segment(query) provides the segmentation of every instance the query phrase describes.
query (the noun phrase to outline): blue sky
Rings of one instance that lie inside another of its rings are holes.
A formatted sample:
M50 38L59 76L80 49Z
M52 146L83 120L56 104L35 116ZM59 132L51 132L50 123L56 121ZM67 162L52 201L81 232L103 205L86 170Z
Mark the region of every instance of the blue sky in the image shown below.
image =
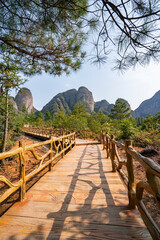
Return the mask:
M77 72L72 72L69 76L63 75L59 77L52 76L47 74L37 75L33 77L29 77L28 80L24 86L30 89L33 95L34 107L40 110L46 104L57 94L73 88L77 89L81 86L87 87L92 93L95 101L99 101L105 99L110 103L115 103L117 98L123 98L127 100L130 104L133 110L139 106L141 102L152 97L160 88L160 64L156 64L152 63L144 68L145 67L136 67L135 70L129 70L122 74L122 73L112 70L114 64L110 63L108 59L108 62L100 67L94 65L86 61L82 66ZM15 96L14 92L10 93Z

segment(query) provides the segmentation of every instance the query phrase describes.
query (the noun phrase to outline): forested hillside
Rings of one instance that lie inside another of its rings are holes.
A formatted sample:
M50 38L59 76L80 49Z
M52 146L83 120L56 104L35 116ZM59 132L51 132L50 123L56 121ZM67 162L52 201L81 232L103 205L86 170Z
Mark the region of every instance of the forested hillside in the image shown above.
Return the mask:
M7 144L7 148L10 148L14 143L14 139L21 135L21 127L25 124L36 126L44 126L56 128L67 128L88 129L102 131L107 132L115 135L117 139L126 139L131 138L138 144L145 147L149 144L158 146L160 143L160 112L154 115L150 115L145 118L132 119L129 107L123 100L119 99L115 104L111 110L111 112L108 116L104 114L101 110L98 113L94 112L90 113L84 104L79 101L74 105L73 110L68 113L68 114L61 110L59 110L57 114L51 114L48 110L44 113L40 112L34 113L34 111L28 113L27 108L24 106L21 111L17 112L13 109L13 105L9 102L9 134ZM1 97L1 103L0 107L1 115L0 120L1 130L0 134L2 140L4 135L4 126L5 118L4 105L5 99ZM4 142L1 140L1 149Z

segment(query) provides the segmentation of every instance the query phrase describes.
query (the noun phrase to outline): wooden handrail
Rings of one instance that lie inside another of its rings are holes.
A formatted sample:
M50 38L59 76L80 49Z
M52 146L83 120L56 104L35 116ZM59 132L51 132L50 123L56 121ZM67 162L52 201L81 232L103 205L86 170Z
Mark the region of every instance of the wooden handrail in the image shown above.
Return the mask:
M102 140L101 137L102 136L100 131L94 131L87 129L55 129L51 127L50 128L42 127L42 128L30 126L25 127L25 125L22 129L23 132L30 134L40 135L48 137L52 135L52 136L56 137L60 136L74 132L75 132L77 138L81 138L85 139L90 138L100 141Z
M75 133L70 133L70 134L62 136L58 138L49 137L51 138L50 139L45 141L29 145L30 146L25 146L24 142L20 142L20 147L14 150L3 153L0 153L0 160L10 157L13 157L18 154L19 155L20 169L20 176L19 181L15 183L11 183L7 178L1 175L0 178L0 182L2 182L10 188L4 192L0 197L0 204L12 194L19 189L20 191L20 201L21 201L25 198L26 190L26 182L28 181L38 173L46 167L49 166L49 171L51 171L52 165L55 159L56 159L60 156L64 156L65 152L69 149L71 150L75 145ZM26 175L25 169L26 165L25 153L28 151L29 151L31 152L35 159L40 161L38 168L34 169L33 171ZM45 145L49 145L48 151L43 156L39 157L36 153L36 148ZM49 161L48 159L44 164L45 157L49 157Z
M128 191L129 204L130 208L134 208L137 206L143 220L151 234L152 238L156 240L160 240L160 230L147 210L142 200L143 196L144 189L153 196L157 203L157 205L160 209L160 165L155 162L151 159L143 156L134 149L132 145L131 141L125 141L125 144L119 142L115 140L113 136L110 137L109 135L103 133L102 136L103 149L106 149L107 158L110 156L112 164L112 169L113 173L116 169L118 171ZM143 167L145 171L147 182L141 181L135 184L134 176L133 159L137 160ZM125 161L121 159L118 153L118 148L125 150L126 155L126 159ZM122 166L126 166L127 173L128 177L127 177L122 170Z

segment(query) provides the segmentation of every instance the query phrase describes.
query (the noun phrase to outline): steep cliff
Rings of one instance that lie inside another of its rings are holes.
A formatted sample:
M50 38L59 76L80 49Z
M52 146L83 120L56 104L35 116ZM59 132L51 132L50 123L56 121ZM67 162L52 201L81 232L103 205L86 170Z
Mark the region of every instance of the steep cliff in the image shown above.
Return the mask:
M93 112L94 110L94 100L92 95L92 91L91 93L87 88L83 87L80 87L78 90L77 94L76 95L76 102L80 102L79 101L83 103L85 105L89 112Z
M17 105L18 109L18 111L21 111L23 108L25 106L28 112L28 113L32 113L30 112L34 109L33 106L33 99L32 94L30 90L26 88L22 88L18 93L15 98L15 101Z

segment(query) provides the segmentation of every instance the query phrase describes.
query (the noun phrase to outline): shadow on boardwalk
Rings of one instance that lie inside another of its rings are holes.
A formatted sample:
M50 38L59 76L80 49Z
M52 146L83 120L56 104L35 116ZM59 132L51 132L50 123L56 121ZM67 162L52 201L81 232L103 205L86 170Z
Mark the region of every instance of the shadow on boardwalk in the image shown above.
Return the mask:
M94 147L86 146L78 160L77 166L72 176L72 179L63 202L59 211L52 212L48 213L47 218L51 220L53 218L53 224L48 234L46 234L46 230L44 225L39 225L36 231L31 232L28 236L23 238L25 240L35 240L39 239L43 240L45 239L49 240L72 239L84 239L88 240L97 239L107 239L111 240L116 239L151 239L148 233L142 226L140 226L133 212L129 210L125 204L120 205L123 200L123 191L119 201L117 197L117 203L115 206L115 200L112 195L111 191L105 175L112 173L109 171L104 171L100 148L98 145ZM81 193L84 198L83 204L79 204L75 205L75 209L70 208L71 200L72 202L74 197L73 195L76 190L77 184L87 184L88 187ZM103 202L101 205L100 199L97 198L100 191L103 196ZM11 236L8 240L16 240L16 236ZM97 204L93 204L93 200L95 203L95 196L97 199ZM119 194L122 192L118 192L114 194Z

